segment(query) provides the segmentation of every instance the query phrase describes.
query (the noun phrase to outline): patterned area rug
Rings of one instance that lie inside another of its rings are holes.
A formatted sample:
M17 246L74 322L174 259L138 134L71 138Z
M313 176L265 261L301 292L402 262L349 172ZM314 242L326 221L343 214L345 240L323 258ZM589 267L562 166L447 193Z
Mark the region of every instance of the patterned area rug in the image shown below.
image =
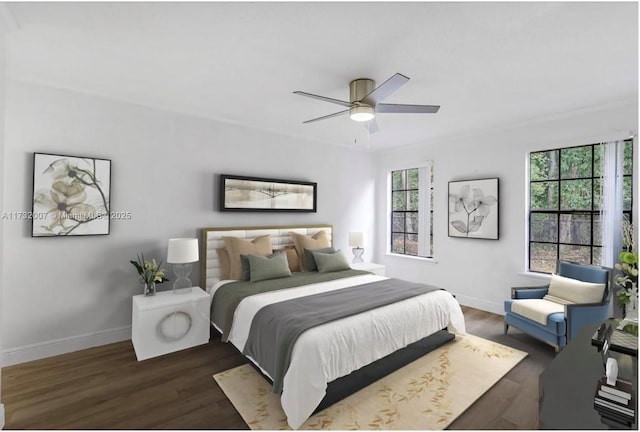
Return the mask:
M373 429L399 430L422 429L444 429L508 372L526 357L527 353L471 335L464 335L437 349L311 417L303 425L300 429L328 429L332 430ZM212 376L219 385L250 428L254 430L272 430L289 429L277 395L271 393L271 385L249 365L245 364Z

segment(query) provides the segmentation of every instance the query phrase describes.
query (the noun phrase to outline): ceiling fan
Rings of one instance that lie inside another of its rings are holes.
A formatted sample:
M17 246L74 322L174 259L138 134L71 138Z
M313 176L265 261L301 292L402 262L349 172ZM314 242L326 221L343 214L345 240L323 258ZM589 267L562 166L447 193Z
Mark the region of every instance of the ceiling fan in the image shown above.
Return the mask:
M368 122L368 128L370 133L378 132L378 126L374 116L378 113L437 113L440 107L436 105L417 105L380 103L407 82L409 78L398 72L379 86L375 88L375 80L364 78L352 80L349 85L350 93L350 102L299 91L294 91L295 94L333 103L347 107L347 109L335 113L305 121L302 123L310 123L343 115L348 113L353 121Z

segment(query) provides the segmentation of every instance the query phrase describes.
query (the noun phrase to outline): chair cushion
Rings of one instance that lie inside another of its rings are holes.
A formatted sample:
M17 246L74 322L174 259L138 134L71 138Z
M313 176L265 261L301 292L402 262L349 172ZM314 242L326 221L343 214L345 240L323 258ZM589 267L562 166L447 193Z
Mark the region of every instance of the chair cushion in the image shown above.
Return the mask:
M548 320L548 316L555 313L564 313L564 305L542 299L525 299L521 300L512 300L511 309L512 312L525 317L546 326Z
M512 310L512 306L513 302L518 300L510 299L504 301L505 321L506 322L524 331L531 332L541 331L541 332L556 335L559 339L551 340L545 337L542 339L547 340L563 347L564 343L560 343L560 339L565 337L567 327L564 312L560 313L554 313L548 316L546 325L542 325L539 323L523 316L515 313ZM538 337L540 335L536 333Z
M605 288L605 284L599 283L594 283L586 282L553 274L550 282L548 295L554 297L570 302L579 304L590 303L599 303L603 300L603 296Z

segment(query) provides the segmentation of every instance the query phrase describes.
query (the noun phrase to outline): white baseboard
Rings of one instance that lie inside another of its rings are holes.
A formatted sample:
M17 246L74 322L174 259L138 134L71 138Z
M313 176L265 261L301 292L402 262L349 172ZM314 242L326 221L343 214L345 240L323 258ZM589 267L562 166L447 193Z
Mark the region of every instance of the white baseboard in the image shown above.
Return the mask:
M494 313L500 315L504 315L504 307L503 303L496 303L473 297L456 294L455 293L457 301L462 305L471 307L485 311Z
M0 366L3 367L49 357L72 352L84 349L108 344L131 339L131 327L127 326L118 328L50 341L14 348L5 349L0 354Z

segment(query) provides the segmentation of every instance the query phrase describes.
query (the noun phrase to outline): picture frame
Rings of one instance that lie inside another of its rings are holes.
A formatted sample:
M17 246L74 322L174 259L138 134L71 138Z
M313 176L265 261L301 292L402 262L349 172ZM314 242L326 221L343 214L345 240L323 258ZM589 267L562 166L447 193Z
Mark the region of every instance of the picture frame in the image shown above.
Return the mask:
M486 179L479 179L456 181L450 181L448 185L448 195L449 199L448 210L448 236L452 237L497 240L499 239L499 178L488 178Z
M111 160L96 158L43 153L34 153L33 166L32 218L32 237L59 237L109 235L110 231Z
M317 212L317 183L313 182L290 180L220 174L219 183L219 210L226 212Z

